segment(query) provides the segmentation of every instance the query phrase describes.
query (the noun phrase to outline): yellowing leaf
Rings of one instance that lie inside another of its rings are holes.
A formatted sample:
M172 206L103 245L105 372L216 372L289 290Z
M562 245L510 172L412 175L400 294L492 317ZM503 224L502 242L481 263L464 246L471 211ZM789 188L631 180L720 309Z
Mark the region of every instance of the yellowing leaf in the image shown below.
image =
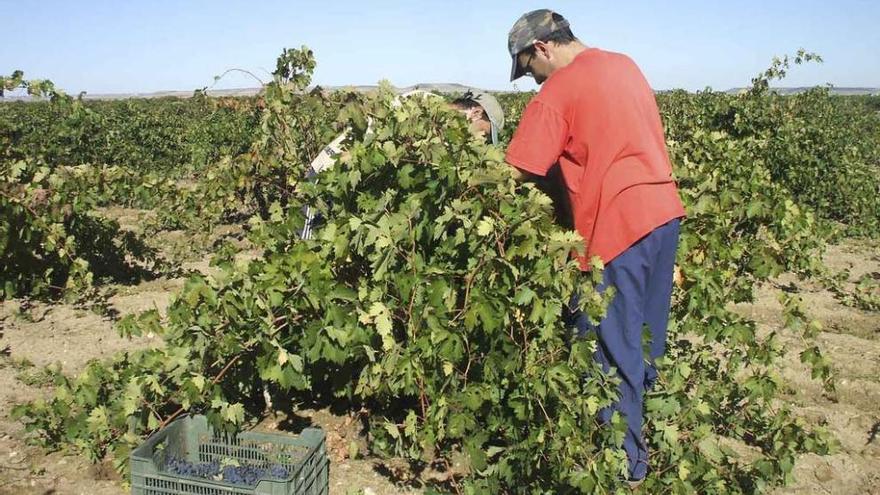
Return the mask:
M399 439L400 437L400 433L396 425L391 423L385 423L384 427L385 427L386 431L395 439Z
M282 366L289 361L289 356L286 350L280 348L277 359L278 364Z
M375 322L377 331L378 331L382 339L383 345L383 349L388 350L394 347L395 342L392 333L392 324L390 315L386 312L377 316Z
M481 236L486 236L490 234L493 230L494 226L494 222L491 218L485 217L477 223L477 234Z
M678 471L678 476L681 481L686 481L690 472L689 465L688 461L684 460L679 464Z
M237 425L243 423L244 419L244 409L243 405L239 403L233 404L228 404L224 406L221 412L221 416L226 420L232 423Z
M382 340L382 346L385 351L389 350L393 348L395 344L392 331L393 325L390 312L386 306L382 303L377 301L372 304L368 313L359 315L359 322L366 324L373 323Z
M203 391L206 380L204 376L200 374L196 374L198 375L193 376L191 380L196 387L199 391Z
M451 375L453 371L453 367L452 363L448 362L444 362L443 365L443 372L445 376L447 376Z

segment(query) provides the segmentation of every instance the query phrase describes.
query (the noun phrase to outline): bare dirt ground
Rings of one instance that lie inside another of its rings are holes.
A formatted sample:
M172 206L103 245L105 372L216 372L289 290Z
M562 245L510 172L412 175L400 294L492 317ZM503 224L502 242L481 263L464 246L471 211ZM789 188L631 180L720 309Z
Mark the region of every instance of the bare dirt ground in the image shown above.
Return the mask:
M759 288L757 302L737 308L757 321L762 332L782 329L782 309L776 298L782 287L801 296L809 316L824 323L819 343L838 373L836 397L828 397L797 358L803 344L798 337L782 331L789 354L781 365L781 374L789 388L785 397L797 413L814 423L824 422L841 443L840 452L829 456L804 455L795 466L796 484L773 492L778 495L799 494L880 494L880 312L863 311L842 305L833 295L814 282L784 276L773 283ZM121 350L161 344L154 338L127 340L117 336L110 319L64 304L35 304L22 310L21 300L0 303L0 430L0 494L47 495L51 494L120 495L128 492L119 476L106 464L93 465L82 457L51 453L26 445L23 427L8 417L13 404L49 396L52 384L40 370L42 366L59 362L65 374L77 373L90 359L107 357ZM330 494L346 495L359 493L381 495L422 493L417 484L395 481L402 471L374 459L346 459L351 442L363 447L356 421L324 411L298 411L299 421L323 427L328 433L328 448L331 453ZM120 316L155 307L163 311L183 281L160 279L118 289L109 302ZM834 269L850 268L853 277L880 272L880 246L876 243L847 241L830 249L825 262ZM259 428L284 429L279 418L267 418ZM205 260L190 260L189 268L206 269Z
M842 305L826 290L811 281L798 281L794 276L783 276L777 281L777 287L769 285L759 288L757 302L742 308L744 313L757 321L763 332L782 328L781 307L777 299L780 286L796 290L809 316L820 321L825 329L818 338L819 346L833 364L837 376L835 397L825 394L820 383L811 379L808 367L799 362L798 354L804 348L800 339L786 332L780 332L789 351L780 367L782 376L789 387L786 399L797 413L813 423L824 422L841 444L839 452L829 456L805 455L796 463L794 472L796 484L774 492L780 494L880 494L880 312L864 311ZM867 273L880 273L880 247L878 243L849 241L830 248L825 258L826 265L835 270L849 268L853 279Z

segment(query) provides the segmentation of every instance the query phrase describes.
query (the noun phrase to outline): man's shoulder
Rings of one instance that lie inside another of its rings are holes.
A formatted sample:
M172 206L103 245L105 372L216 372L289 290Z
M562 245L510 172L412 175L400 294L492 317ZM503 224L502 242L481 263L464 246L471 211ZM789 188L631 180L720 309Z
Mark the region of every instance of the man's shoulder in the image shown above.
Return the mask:
M622 53L593 48L589 48L575 58L569 65L553 74L544 84L537 95L549 101L569 101L573 98L579 101L581 95L596 97L614 89L624 80L629 80L634 77L643 78L640 68L630 56Z
M543 83L532 101L536 101L555 108L560 109L571 102L577 91L579 81L582 81L582 76L578 73L581 71L567 70L571 67L566 67L556 71Z
M635 64L632 58L628 55L624 53L592 47L584 50L581 54L576 57L575 62L580 62L580 66L591 65L616 64L620 63L629 64Z
M557 97L557 95L570 95L573 89L582 87L585 83L597 76L596 67L607 63L608 56L616 54L595 48L587 48L575 57L570 64L554 72L544 83L538 93L538 97Z

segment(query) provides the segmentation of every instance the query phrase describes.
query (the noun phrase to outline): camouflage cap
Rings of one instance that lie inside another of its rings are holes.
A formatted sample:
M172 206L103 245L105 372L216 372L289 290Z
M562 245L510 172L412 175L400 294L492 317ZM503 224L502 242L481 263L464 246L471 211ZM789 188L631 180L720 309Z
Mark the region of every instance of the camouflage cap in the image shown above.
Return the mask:
M559 30L569 27L569 23L560 15L549 9L540 9L526 13L518 19L509 32L508 43L508 49L512 59L511 82L525 74L525 68L521 67L518 60L519 53L528 48L536 41L542 39Z

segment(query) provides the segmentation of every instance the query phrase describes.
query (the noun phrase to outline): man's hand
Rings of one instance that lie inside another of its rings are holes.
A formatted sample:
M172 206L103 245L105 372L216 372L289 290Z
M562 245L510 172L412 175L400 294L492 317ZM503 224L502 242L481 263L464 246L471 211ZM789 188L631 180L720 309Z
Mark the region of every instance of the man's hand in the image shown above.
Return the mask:
M537 177L533 174L522 170L513 165L506 163L507 167L511 167L513 176L516 181L520 182L535 181Z

